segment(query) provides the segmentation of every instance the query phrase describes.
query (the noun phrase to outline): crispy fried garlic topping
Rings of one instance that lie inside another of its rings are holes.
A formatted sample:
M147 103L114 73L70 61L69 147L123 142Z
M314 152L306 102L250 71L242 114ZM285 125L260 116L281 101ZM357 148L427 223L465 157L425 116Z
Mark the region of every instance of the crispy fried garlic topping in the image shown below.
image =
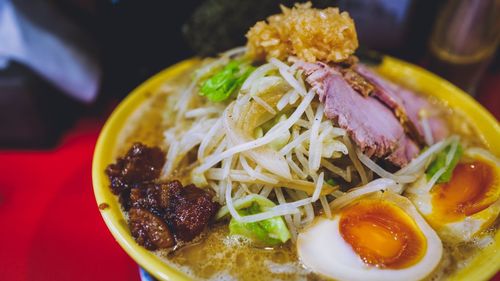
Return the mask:
M281 6L282 13L270 16L266 21L257 22L249 31L246 35L248 39L247 47L249 55L256 59L261 59L274 57L283 60L292 55L309 62L321 61L326 62L340 62L352 55L358 46L357 36L354 23L347 12L340 13L338 8L315 9L311 7L311 2L303 4L296 4L292 9Z

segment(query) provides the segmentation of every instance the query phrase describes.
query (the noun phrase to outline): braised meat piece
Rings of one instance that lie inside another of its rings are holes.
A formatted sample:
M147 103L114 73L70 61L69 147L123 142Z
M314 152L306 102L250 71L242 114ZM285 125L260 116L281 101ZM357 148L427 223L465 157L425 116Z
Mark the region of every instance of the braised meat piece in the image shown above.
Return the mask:
M129 226L133 236L139 244L150 250L172 247L176 241L189 242L201 233L211 221L220 206L212 200L212 195L206 191L193 185L183 186L179 181L163 182L158 180L164 161L165 153L159 148L155 147L151 148L139 143L135 143L124 157L118 159L116 163L109 165L105 171L111 181L110 189L119 196L119 201L124 210L129 212Z
M147 210L135 207L130 209L129 214L129 226L132 236L134 237L138 244L150 250L154 250L162 248L167 248L172 247L175 243L174 238L171 233L165 222L160 218Z
M332 120L340 126L348 131L350 137L365 154L370 157L372 156L381 157L389 154L397 148L398 142L404 135L403 129L390 110L372 96L365 97L359 94L348 84L340 73L336 70L323 63L303 63L298 66L304 69L307 76L306 80L313 88L319 96L320 101L325 104L325 113L326 117Z
M193 185L184 186L178 181L173 181L166 183L146 183L140 186L131 189L129 203L133 211L138 209L147 211L167 225L178 240L186 242L190 241L200 234L211 221L220 206L216 203L212 201L212 195L206 191Z
M325 114L330 119L334 120L343 128L347 129L351 137L365 154L369 156L383 157L393 151L398 147L400 139L404 138L404 132L401 126L393 116L389 110L372 97L365 98L355 92L341 76L337 74L329 77L326 82Z
M133 184L152 181L159 177L163 165L165 161L165 154L159 147L148 147L140 143L135 143L124 157L118 159L115 163L108 166L106 172L111 182L111 189L113 193L118 194L124 190L131 188Z
M420 151L405 133L403 128L390 109L372 95L364 96L356 92L339 71L323 63L298 63L298 67L304 70L307 77L306 80L318 94L320 100L325 106L325 115L341 127L347 130L350 137L365 155L370 157L385 158L392 163L398 166L404 166Z
M410 160L418 156L420 150L417 144L412 140L406 136L401 140L400 140L398 148L388 156L386 158L388 161L398 167L402 167L408 164Z
M362 76L350 68L339 68L339 69L347 83L356 91L365 97L367 97L372 94L374 90L374 86L370 83Z
M138 208L142 208L147 209L156 213L161 214L165 212L169 205L169 192L169 184L161 183L146 183L138 187L132 189L130 193L130 203L131 207Z
M201 233L210 222L220 207L218 203L212 201L212 196L208 192L193 185L189 185L184 187L178 181L169 182L170 200L169 207L167 212L168 220L177 238L183 241L189 241L191 240Z
M424 98L409 90L392 83L379 75L375 72L364 65L359 64L354 67L358 73L368 80L374 87L374 95L387 106L392 109L397 118L399 119L408 135L419 145L425 145L424 135L422 126L419 115L421 110L432 111L432 105ZM431 128L433 141L438 141L444 138L448 135L448 129L444 122L439 118L429 116L428 121ZM431 143L426 144L431 146Z
M427 100L411 91L394 84L385 79L364 65L360 64L355 66L356 71L372 84L374 87L373 95L376 97L393 111L395 115L400 121L404 128L406 133L418 144L422 146L426 144L424 137L422 125L420 121L419 114L420 110L430 110L432 107ZM433 118L431 117L428 122L436 125L436 130L432 132L436 140L442 139L446 135L447 130L445 124L437 118Z
M444 138L448 135L448 130L444 120L432 115L432 105L424 98L409 90L393 84L362 64L355 64L348 67L342 66L330 66L321 62L311 63L297 61L296 66L305 72L306 80L318 95L320 100L325 106L325 115L347 131L352 139L365 155L372 157L382 158L399 167L403 167L419 154L421 147L425 144L429 145ZM420 116L424 112L428 115L427 120L430 132L424 141L423 123Z
M184 186L178 181L172 181L167 183L146 183L140 186L132 189L130 195L130 204L132 208L139 208L147 210L158 217L163 219L171 229L178 240L186 241L190 241L202 232L209 223L219 208L218 204L212 201L212 195L206 191L193 185Z
M119 202L122 207L125 211L128 211L131 207L131 203L130 199L131 193L131 189L127 188L124 188L118 195Z
M431 130L432 140L435 142L439 141L445 138L449 135L449 130L444 120L437 116L433 116L432 111L433 106L429 101L422 97L417 95L413 92L409 90L401 88L396 85L392 84L397 94L401 97L409 119L415 125L416 129L420 135L424 136L424 131L420 116L420 111L423 109L427 111L428 115L427 119ZM431 145L433 143L427 143L427 145Z

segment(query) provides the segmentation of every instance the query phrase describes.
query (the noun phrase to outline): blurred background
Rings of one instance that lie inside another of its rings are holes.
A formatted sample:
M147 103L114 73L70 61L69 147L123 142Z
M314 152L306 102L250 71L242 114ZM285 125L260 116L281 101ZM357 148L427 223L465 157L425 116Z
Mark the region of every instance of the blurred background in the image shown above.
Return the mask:
M0 231L0 241L6 244L0 252L0 280L138 280L138 269L113 240L99 216L92 193L90 173L93 148L101 127L112 110L131 90L149 77L172 64L193 56L210 56L229 48L246 44L244 34L255 22L279 11L279 5L292 6L295 1L285 0L186 0L180 1L148 0L0 0L0 220L7 227ZM500 116L500 71L497 50L500 35L500 0L312 0L314 7L338 6L354 18L363 55L371 51L387 54L418 64L446 78L476 98L499 120Z
M172 64L194 55L204 56L213 55L229 48L245 44L244 33L257 21L279 11L279 2L289 7L296 1L284 0L233 1L227 0L142 1L132 0L0 0L0 147L54 147L61 135L84 115L106 113L135 87L155 73ZM491 0L439 1L393 0L322 0L313 2L316 7L338 6L342 10L348 11L355 20L361 47L392 55L424 66L452 81L470 93L481 98L483 81L498 73L498 56L495 56L499 34L499 1Z

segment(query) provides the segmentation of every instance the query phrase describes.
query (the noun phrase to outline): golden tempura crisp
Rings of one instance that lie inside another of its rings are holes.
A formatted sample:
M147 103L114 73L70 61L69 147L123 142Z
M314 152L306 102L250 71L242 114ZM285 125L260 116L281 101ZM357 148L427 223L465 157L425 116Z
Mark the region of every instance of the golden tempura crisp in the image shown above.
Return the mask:
M340 13L338 8L315 9L311 7L311 2L303 4L297 4L292 8L281 7L282 13L268 17L266 21L257 22L246 35L248 39L247 47L249 56L258 59L268 59L272 57L283 60L292 55L309 62L321 61L326 62L340 62L345 60L354 53L358 46L357 36L354 23L347 12Z

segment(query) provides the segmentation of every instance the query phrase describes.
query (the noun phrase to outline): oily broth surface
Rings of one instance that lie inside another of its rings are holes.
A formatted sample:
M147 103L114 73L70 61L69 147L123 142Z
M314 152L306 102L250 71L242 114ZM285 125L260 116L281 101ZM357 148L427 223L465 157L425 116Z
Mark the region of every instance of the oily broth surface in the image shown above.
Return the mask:
M161 132L163 131L162 121L162 113L165 108L167 96L167 93L163 92L156 93L151 93L147 101L132 115L128 121L128 126L124 129L119 138L120 144L115 157L126 154L126 153L133 143L140 142L149 146L158 146L164 148L164 146Z
M170 254L160 252L156 253L167 262L177 266L194 278L220 280L233 280L235 279L244 281L263 280L323 280L308 271L300 265L294 245L290 242L275 248L260 248L252 246L249 242L242 238L228 236L228 229L226 224L220 224L211 229L203 238L199 243L184 247Z
M178 249L171 253L160 251L155 252L164 262L179 269L195 279L250 280L327 280L322 277L308 271L301 265L297 257L296 248L290 241L279 248L271 249L257 248L242 240L228 236L227 223L218 225L207 231L199 242ZM165 150L166 146L163 137L163 133L176 119L171 113L180 92L189 83L192 71L198 66L194 67L176 77L169 79L159 90L149 93L150 97L129 119L126 127L119 135L120 140L114 153L115 158L126 153L134 142L141 142L150 146L158 146ZM443 279L463 267L484 247L490 244L500 221L498 219L488 235L476 241L453 246L444 244L443 258L434 273L426 279L430 281ZM435 107L440 108L440 114L448 123L452 132L463 137L463 141L469 145L484 147L483 143L478 138L474 126L467 121L465 117L444 106L443 102L431 97L430 101ZM176 178L185 184L189 184L186 172L179 172Z

